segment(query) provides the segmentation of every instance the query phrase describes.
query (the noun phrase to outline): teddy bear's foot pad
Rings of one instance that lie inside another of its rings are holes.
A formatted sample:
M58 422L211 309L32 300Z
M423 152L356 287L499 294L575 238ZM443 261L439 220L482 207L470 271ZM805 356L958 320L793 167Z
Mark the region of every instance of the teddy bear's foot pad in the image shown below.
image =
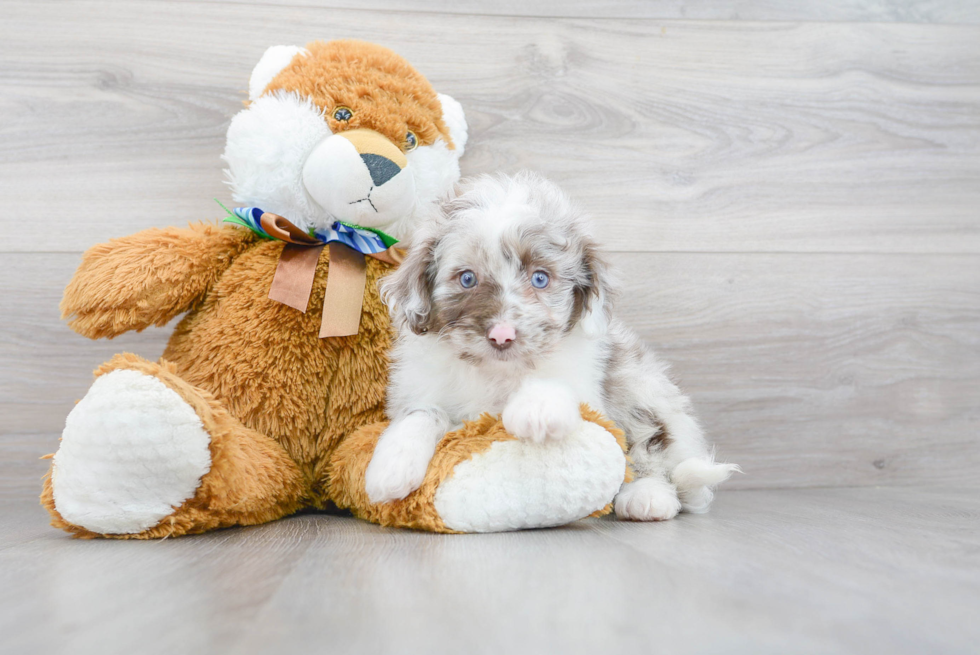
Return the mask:
M65 520L94 532L106 534L135 534L154 526L194 495L202 477L211 469L210 437L193 408L158 378L132 370L119 369L100 376L68 416L59 449L54 458L51 480L55 507Z
M439 486L433 503L447 528L463 532L492 532L562 525L587 516L606 507L614 498L623 483L626 460L622 449L612 434L596 423L584 422L578 430L562 440L536 443L526 440L497 441L486 451L458 464L450 477Z

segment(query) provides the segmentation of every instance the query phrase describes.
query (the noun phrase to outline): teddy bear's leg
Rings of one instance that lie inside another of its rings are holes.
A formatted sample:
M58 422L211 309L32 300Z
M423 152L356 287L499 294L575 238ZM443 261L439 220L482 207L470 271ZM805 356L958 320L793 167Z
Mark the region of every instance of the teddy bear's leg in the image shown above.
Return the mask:
M583 407L584 424L564 440L539 443L516 439L504 430L501 419L485 416L444 437L438 445L421 488L401 500L372 505L364 489L364 475L378 439L387 424L368 425L347 438L334 453L331 463L331 497L338 506L350 509L356 516L384 525L444 532L491 532L561 525L591 515L601 515L611 511L613 499L624 483L631 480L622 433L596 412Z
M307 488L300 470L277 442L242 425L209 394L183 381L168 362L153 363L130 354L118 355L96 371L97 380L68 416L59 449L45 480L41 500L52 516L52 524L82 537L155 538L201 532L215 528L263 523L294 512L303 506Z

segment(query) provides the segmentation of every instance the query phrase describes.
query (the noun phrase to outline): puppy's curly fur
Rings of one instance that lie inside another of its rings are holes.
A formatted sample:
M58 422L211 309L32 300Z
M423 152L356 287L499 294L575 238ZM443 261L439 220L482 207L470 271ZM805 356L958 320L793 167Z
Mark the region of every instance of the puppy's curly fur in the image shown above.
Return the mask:
M560 188L538 176L527 172L514 176L480 177L464 182L415 241L401 269L382 282L382 291L400 333L393 352L387 404L391 424L382 436L366 475L366 489L373 503L402 498L420 485L437 442L448 428L486 412L502 414L504 425L516 437L536 440L561 439L579 427L579 403L584 402L608 415L626 434L637 479L623 486L614 504L619 517L637 520L669 520L681 510L705 512L714 496L712 490L738 467L715 462L687 399L667 377L666 368L628 327L611 316L614 295L607 268L583 215Z

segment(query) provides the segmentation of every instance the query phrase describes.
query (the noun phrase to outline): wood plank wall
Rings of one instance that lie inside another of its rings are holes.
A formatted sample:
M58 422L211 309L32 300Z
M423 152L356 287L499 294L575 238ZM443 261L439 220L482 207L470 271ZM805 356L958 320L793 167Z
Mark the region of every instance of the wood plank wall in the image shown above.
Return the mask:
M58 319L57 302L84 249L97 242L153 226L219 218L213 198L229 202L219 159L229 118L240 109L251 68L267 45L344 37L369 39L396 49L465 107L471 128L464 173L533 168L564 184L593 213L624 284L621 312L674 367L675 376L691 394L722 458L741 463L747 474L731 484L740 487L976 483L980 447L980 4L966 1L692 2L518 2L345 0L237 3L145 0L40 3L33 0L5 0L0 29L0 290L0 475L34 484L43 467L32 458L53 449L65 415L89 385L91 369L118 350L158 356L167 337L166 328L95 344L72 333Z

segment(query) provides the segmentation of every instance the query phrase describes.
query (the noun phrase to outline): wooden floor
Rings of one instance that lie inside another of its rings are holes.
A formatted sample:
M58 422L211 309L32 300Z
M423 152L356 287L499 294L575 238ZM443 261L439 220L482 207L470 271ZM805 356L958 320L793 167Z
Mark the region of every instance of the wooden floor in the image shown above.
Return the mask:
M906 488L747 490L722 493L710 515L683 515L665 524L639 524L591 519L559 529L495 535L439 535L384 529L347 517L306 514L268 525L158 542L75 541L47 527L45 515L29 494L6 494L0 506L0 650L17 655L71 653L440 653L744 653L750 655L800 653L975 653L980 639L980 494L977 489L940 491Z
M977 653L980 634L980 266L980 2L971 0L436 0L3 0L0 10L0 597L0 653L317 652L339 653ZM533 168L567 186L593 216L624 286L619 312L672 366L723 457L746 471L726 485L712 513L652 526L593 520L556 530L492 536L439 536L382 530L344 517L307 515L266 526L156 543L76 542L49 528L36 499L45 463L36 458L55 449L65 415L91 384L91 370L118 351L160 356L169 327L94 344L72 333L58 317L58 300L86 247L148 227L220 218L214 197L229 205L220 156L229 119L241 106L250 69L267 46L341 37L372 39L401 53L463 106L471 126L463 173Z

